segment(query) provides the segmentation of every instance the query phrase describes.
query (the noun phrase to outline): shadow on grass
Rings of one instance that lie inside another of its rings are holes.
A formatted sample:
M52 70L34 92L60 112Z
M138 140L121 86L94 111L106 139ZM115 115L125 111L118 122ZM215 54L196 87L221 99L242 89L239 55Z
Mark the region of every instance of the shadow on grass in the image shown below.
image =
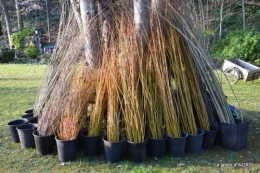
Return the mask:
M21 81L25 80L26 81L32 81L41 79L39 78L33 78L29 77L31 78L0 78L0 81Z

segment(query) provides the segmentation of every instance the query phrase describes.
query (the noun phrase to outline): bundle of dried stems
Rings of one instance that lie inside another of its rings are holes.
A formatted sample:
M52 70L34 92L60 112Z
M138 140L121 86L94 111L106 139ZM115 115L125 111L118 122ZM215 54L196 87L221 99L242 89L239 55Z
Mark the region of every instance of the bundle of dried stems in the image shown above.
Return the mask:
M115 27L111 27L109 42L104 46L100 45L100 54L104 57L99 69L91 71L82 67L82 49L85 43L84 34L80 30L72 12L64 11L56 50L53 54L46 76L35 105L35 111L39 118L38 130L41 135L46 135L56 132L60 139L71 139L77 136L86 118L88 106L95 94L95 101L89 124L88 131L89 136L99 135L102 130L102 124L106 118L108 141L118 141L121 133L120 122L123 121L127 139L134 142L141 142L145 140L147 126L149 135L154 138L162 138L165 131L168 135L179 137L182 130L195 135L198 127L209 130L209 120L205 103L205 93L209 93L221 121L229 123L235 123L220 85L214 73L209 64L207 51L200 45L197 32L192 30L191 19L183 2L179 0L173 2L169 0L163 0L158 6L163 5L160 11L152 13L149 33L143 33L145 37L137 37L143 34L136 34L136 30L133 13L130 8L122 7L120 12L114 12ZM172 92L174 87L176 92Z

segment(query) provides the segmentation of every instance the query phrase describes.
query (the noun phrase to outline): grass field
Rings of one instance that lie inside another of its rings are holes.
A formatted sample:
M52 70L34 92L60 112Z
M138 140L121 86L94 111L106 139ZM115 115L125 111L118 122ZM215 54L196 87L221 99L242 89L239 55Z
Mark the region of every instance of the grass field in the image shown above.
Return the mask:
M146 162L141 164L132 163L125 155L121 162L112 164L105 161L104 154L93 158L85 157L81 150L78 151L76 161L69 163L63 164L59 162L56 149L52 155L44 156L37 155L35 149L22 149L20 144L13 144L6 125L10 120L19 119L25 110L33 107L41 81L42 74L44 73L45 65L0 64L0 166L0 172L81 172L141 172L143 173L158 172L162 173L175 172L260 172L260 117L260 80L252 82L240 82L232 86L239 102L243 118L250 120L248 140L248 146L244 149L236 152L227 150L220 147L215 147L211 150L207 150L203 149L200 155L187 154L183 157L179 158L173 158L167 155L162 158L157 160L147 157ZM239 106L236 102L231 90L223 80L223 87L229 102L239 108Z

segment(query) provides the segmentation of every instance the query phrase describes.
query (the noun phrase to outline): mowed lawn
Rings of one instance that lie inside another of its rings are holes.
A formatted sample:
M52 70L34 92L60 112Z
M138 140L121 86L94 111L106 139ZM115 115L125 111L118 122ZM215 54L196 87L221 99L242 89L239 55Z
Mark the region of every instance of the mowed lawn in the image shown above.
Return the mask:
M12 64L0 64L0 166L0 172L67 172L148 172L158 172L162 173L175 172L260 172L260 84L260 80L249 82L240 81L238 84L232 85L234 91L240 104L238 105L230 87L223 81L223 88L228 98L229 103L241 108L238 112L243 115L243 118L250 120L248 140L248 145L245 149L235 152L217 146L210 150L203 149L201 153L196 155L186 153L184 157L178 158L173 158L167 155L165 157L156 159L147 157L146 161L141 164L132 163L124 154L122 162L110 164L105 161L104 153L97 157L92 158L84 156L83 152L80 149L77 154L77 158L74 162L62 164L58 159L56 147L52 155L44 156L37 155L35 149L22 149L20 144L13 144L6 124L10 121L15 119L19 119L25 110L32 108L35 102L42 77L45 71L46 66L42 65Z

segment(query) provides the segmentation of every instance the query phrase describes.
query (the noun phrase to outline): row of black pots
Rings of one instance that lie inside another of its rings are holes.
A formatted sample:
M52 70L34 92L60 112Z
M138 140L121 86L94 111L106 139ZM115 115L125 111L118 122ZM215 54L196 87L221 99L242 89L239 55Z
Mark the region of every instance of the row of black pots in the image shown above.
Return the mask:
M211 127L210 131L203 130L198 128L198 135L193 135L182 132L182 137L177 138L165 135L163 139L160 140L151 138L149 137L143 142L138 143L129 141L122 137L121 141L112 143L106 140L106 137L103 137L105 156L107 161L111 162L115 162L120 161L126 143L126 149L131 160L135 162L141 162L145 161L146 154L151 157L163 157L166 152L172 156L178 157L183 156L185 152L196 154L199 154L203 148L208 149L212 149L218 132L218 129ZM222 139L222 146L225 148L236 151L246 147L247 141L248 129L249 121L235 120L237 124L232 124L220 123L220 131ZM99 154L99 150L102 137L101 135L95 137L91 137L87 136L86 131L81 132L81 137L83 144L83 149L86 156L95 156ZM77 140L73 141L77 143ZM61 162L63 160L60 158ZM92 141L95 138L94 142Z
M28 120L26 119L17 119L19 120L15 120L8 123L7 125L9 129L12 139L13 142L16 143L21 143L22 148L34 148L35 146L34 139L32 135L33 131L37 128L37 124L33 123L28 123Z
M198 129L199 135L189 135L183 132L182 137L178 138L170 137L166 135L161 140L148 137L144 142L139 143L127 141L127 147L128 153L132 161L137 162L141 162L145 161L146 154L151 157L163 157L165 153L165 149L167 148L168 153L173 156L180 156L184 155L185 150L191 153L198 153L201 151L204 131L202 129ZM54 143L54 136L39 136L36 131L34 131L36 127L35 124L25 124L17 127L17 128L21 142L22 148L35 148L35 143L37 152L42 155L50 154L52 151ZM60 161L65 162L74 160L76 156L77 143L77 139L66 141L56 139L57 146L59 158ZM116 162L120 160L123 152L126 140L123 136L121 142L116 142L112 143L106 140L106 137L103 138L104 143L104 147L106 159L110 162ZM95 156L99 154L102 135L97 136L93 137L87 136L86 130L81 132L81 137L83 145L83 149L86 156ZM188 140L187 144L191 144L186 146L186 138Z
M6 125L8 126L12 139L12 141L15 143L19 143L20 141L18 134L17 127L25 124L37 124L38 118L37 116L36 116L32 118L28 120L29 119L23 118L11 121Z
M99 155L101 140L103 139L104 149L106 160L110 162L116 162L120 161L125 147L130 159L135 162L144 162L146 158L146 154L151 157L163 157L166 152L173 156L179 157L184 155L185 151L190 153L199 154L202 148L204 131L202 129L198 129L199 135L189 135L186 133L182 132L182 137L176 138L165 135L163 139L156 139L149 137L143 142L133 142L126 140L123 136L119 142L108 142L105 135L102 139L102 135L94 136L88 136L86 131L81 131L81 139L82 141L84 154L87 156L95 156ZM60 151L58 145L61 145L57 143L58 152L60 161L66 162L67 161L71 161L75 159L75 155L72 157L72 154L64 151L69 151L61 147ZM77 144L78 140L65 141L57 140L56 138L56 142L63 143L62 145L67 145L66 147L74 147L69 150L71 151L75 151ZM207 142L207 138L204 138L205 143L209 143L213 146L214 140L212 142L210 134L209 142ZM186 139L188 141L186 144ZM186 145L189 143L191 145ZM73 152L74 154L77 152ZM215 136L216 134L212 135Z
M164 157L165 152L175 157L183 156L185 152L199 154L202 148L212 148L215 140L217 129L211 128L211 131L203 131L202 129L198 129L198 135L192 135L182 132L182 137L176 138L165 135L164 139L159 140L148 137L144 142L138 143L128 141L123 137L121 137L121 141L112 143L106 140L106 136L99 135L95 137L87 136L87 131L82 131L78 139L71 140L67 141L56 139L56 143L58 152L59 160L63 162L72 161L76 158L77 143L82 143L84 154L87 156L95 156L100 154L100 146L103 136L103 141L106 160L110 162L115 162L120 161L126 144L126 149L131 160L135 162L145 162L146 154L151 157ZM10 126L15 122L20 122L24 123L16 128L18 132L21 142L22 148L34 148L36 143L36 152L43 155L52 153L53 146L55 145L54 136L39 136L35 130L36 125L32 124L27 124L26 120L22 119L9 122ZM244 148L247 142L248 125L248 121L236 120L236 125L232 124L220 123L220 131L222 139L222 147L233 150L238 150ZM31 136L26 138L26 135Z

